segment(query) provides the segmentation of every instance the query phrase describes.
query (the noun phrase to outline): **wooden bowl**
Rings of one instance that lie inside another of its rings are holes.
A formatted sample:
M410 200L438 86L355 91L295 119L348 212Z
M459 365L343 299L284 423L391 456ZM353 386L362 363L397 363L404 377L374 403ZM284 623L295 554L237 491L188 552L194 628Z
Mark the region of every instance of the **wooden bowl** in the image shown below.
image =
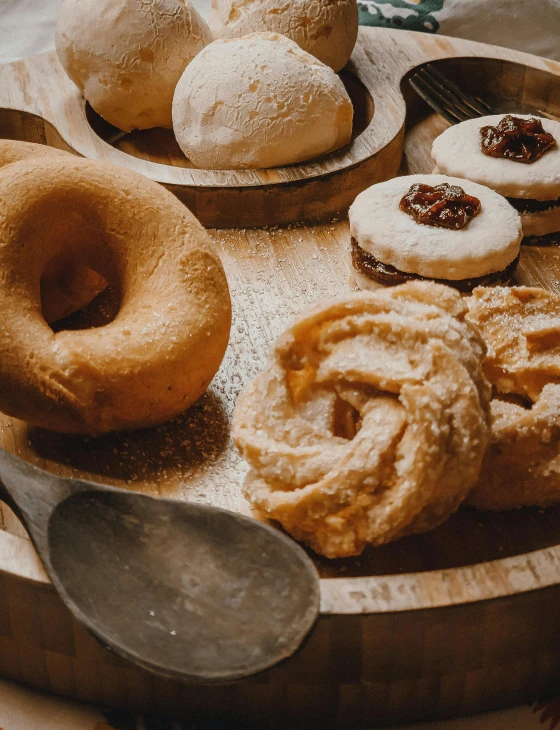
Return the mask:
M340 75L354 106L353 132L351 142L340 150L304 163L264 170L204 170L195 168L179 149L171 129L156 128L124 134L101 118L83 99L78 90L65 74L54 52L26 59L0 68L0 136L49 143L87 157L109 161L140 172L163 184L181 199L206 227L249 227L283 224L323 217L347 208L358 193L375 179L379 180L396 175L402 152L401 122L391 123L390 110L378 109L373 125L373 109L371 63L358 45L351 61Z
M225 687L191 687L132 668L103 649L70 616L50 586L19 523L6 508L0 509L0 674L37 688L105 705L172 715L194 722L201 717L241 721L256 727L369 727L440 718L495 709L557 691L560 670L560 507L544 511L532 509L489 515L464 507L438 529L365 552L360 558L334 561L315 558L321 574L322 614L311 636L296 656L263 675ZM350 269L347 220L276 230L210 231L224 262L232 293L234 317L230 347L220 371L208 392L184 415L160 428L93 439L71 438L29 428L16 420L0 416L0 443L33 462L61 474L81 475L109 483L185 499L201 500L246 513L250 510L239 489L246 470L228 436L228 420L238 391L263 365L269 346L293 315L318 298L347 292ZM361 29L359 51L368 59L372 85L379 99L381 80L391 75L396 82L385 90L385 107L376 104L374 120L380 108L386 108L405 143L400 173L429 172L432 166L429 154L432 139L447 126L401 81L415 65L439 58L443 71L513 112L520 108L560 114L560 64L503 49L424 34ZM0 111L0 131L7 135L62 144L63 134L36 117L41 80L30 74L38 59L0 69L2 95L18 107L25 87L27 113ZM560 291L560 259L557 248L536 246L523 249L517 282ZM106 144L90 129L81 141L114 161L131 160L141 168L144 162ZM55 113L44 105L43 112L52 121Z

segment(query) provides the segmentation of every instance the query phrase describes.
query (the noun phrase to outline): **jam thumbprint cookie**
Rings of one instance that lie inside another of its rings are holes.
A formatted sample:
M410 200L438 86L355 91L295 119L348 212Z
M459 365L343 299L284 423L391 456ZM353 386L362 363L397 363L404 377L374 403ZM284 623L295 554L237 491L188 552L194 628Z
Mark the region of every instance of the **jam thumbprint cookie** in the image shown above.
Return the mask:
M432 156L436 164L434 171L468 179L487 186L506 197L511 205L521 214L524 237L547 236L560 232L560 122L526 115L508 115L487 116L463 122L446 130L433 141Z
M353 270L355 282L361 289L373 289L380 285L392 286L414 279L431 279L468 293L478 285L506 284L510 281L517 265L522 234L519 215L502 196L482 185L465 180L439 175L418 175L398 177L372 186L359 194L349 210Z

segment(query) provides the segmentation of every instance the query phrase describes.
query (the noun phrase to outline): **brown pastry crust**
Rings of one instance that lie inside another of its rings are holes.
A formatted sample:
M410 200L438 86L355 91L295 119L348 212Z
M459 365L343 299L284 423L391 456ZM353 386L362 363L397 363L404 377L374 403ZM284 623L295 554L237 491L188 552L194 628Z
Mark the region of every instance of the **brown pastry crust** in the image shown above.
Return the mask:
M107 282L96 272L91 269L81 266L77 262L63 259L50 261L43 274L41 282L41 295L43 315L48 323L53 323L80 309L90 302L107 286ZM0 167L27 159L49 158L47 159L74 158L71 154L46 145L12 140L0 140Z
M490 444L483 460L479 479L466 501L480 510L499 511L529 506L545 507L560 502L560 385L548 384L534 404L530 408L498 398L492 400L491 407L492 424Z
M138 174L106 163L66 156L55 159L30 159L5 166L0 172L0 242L0 312L0 411L40 426L64 432L97 434L113 430L155 425L177 415L203 393L219 366L228 342L230 323L230 299L224 271L208 237L194 216L168 190ZM41 315L40 280L48 262L67 253L87 267L94 268L121 294L121 307L113 322L95 329L53 332Z
M469 293L478 286L490 286L498 284L506 285L511 281L519 261L519 255L502 271L491 273L482 277L461 280L429 279L420 275L401 271L390 265L382 263L378 259L361 248L355 238L351 236L352 256L352 262L355 268L361 273L372 280L384 286L395 286L410 281L418 280L431 281L452 287L463 293Z

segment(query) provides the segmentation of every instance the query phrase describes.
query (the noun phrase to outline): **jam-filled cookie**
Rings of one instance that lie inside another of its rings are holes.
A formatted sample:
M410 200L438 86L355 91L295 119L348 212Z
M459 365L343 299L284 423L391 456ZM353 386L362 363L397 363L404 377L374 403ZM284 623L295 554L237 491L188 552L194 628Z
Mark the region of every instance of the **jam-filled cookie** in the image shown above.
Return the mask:
M518 261L520 242L522 237L520 217L504 198L488 188L470 181L445 176L428 174L398 177L372 186L361 193L350 207L349 214L354 279L360 288L375 288L380 285L393 286L414 279L431 279L454 287L461 291L471 291L475 286L509 283Z
M505 115L501 114L472 119L449 128L433 141L432 156L436 164L435 171L471 180L489 187L507 198L510 203L521 215L524 236L528 237L552 234L560 231L560 122L527 115Z

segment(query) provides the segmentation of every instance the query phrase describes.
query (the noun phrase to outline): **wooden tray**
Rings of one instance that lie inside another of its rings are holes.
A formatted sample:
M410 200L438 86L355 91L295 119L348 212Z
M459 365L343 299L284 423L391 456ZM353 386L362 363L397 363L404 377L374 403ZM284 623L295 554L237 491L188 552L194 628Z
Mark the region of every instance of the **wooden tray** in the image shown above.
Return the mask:
M321 572L322 614L311 636L297 656L263 675L227 687L190 687L132 668L103 649L74 622L56 596L19 524L6 508L0 508L0 675L66 696L137 711L158 711L193 721L202 716L241 720L259 727L370 727L471 713L528 701L559 688L560 662L560 508L487 515L464 507L439 529L366 552L358 560L316 561ZM55 435L0 416L0 443L35 463L61 474L72 474L149 492L204 501L248 513L239 489L246 469L228 438L228 421L238 389L261 368L270 344L293 315L318 298L347 292L349 269L347 220L312 226L270 230L211 231L227 271L234 307L231 343L222 367L207 393L186 414L160 428L91 440ZM359 53L370 58L372 84L384 93L385 108L400 120L406 105L407 119L402 172L430 172L430 141L447 126L404 86L384 87L376 79L396 78L429 59L440 58L444 72L509 111L539 109L560 115L560 64L511 51L444 37L362 28ZM517 281L560 291L560 253L555 247L524 247ZM49 101L40 91L42 79L21 74L48 61L45 57L0 69L2 103L16 107L21 102L21 79L25 77L27 109ZM53 128L28 114L0 111L4 135L61 144ZM90 131L89 141L115 162L129 158L96 140Z

